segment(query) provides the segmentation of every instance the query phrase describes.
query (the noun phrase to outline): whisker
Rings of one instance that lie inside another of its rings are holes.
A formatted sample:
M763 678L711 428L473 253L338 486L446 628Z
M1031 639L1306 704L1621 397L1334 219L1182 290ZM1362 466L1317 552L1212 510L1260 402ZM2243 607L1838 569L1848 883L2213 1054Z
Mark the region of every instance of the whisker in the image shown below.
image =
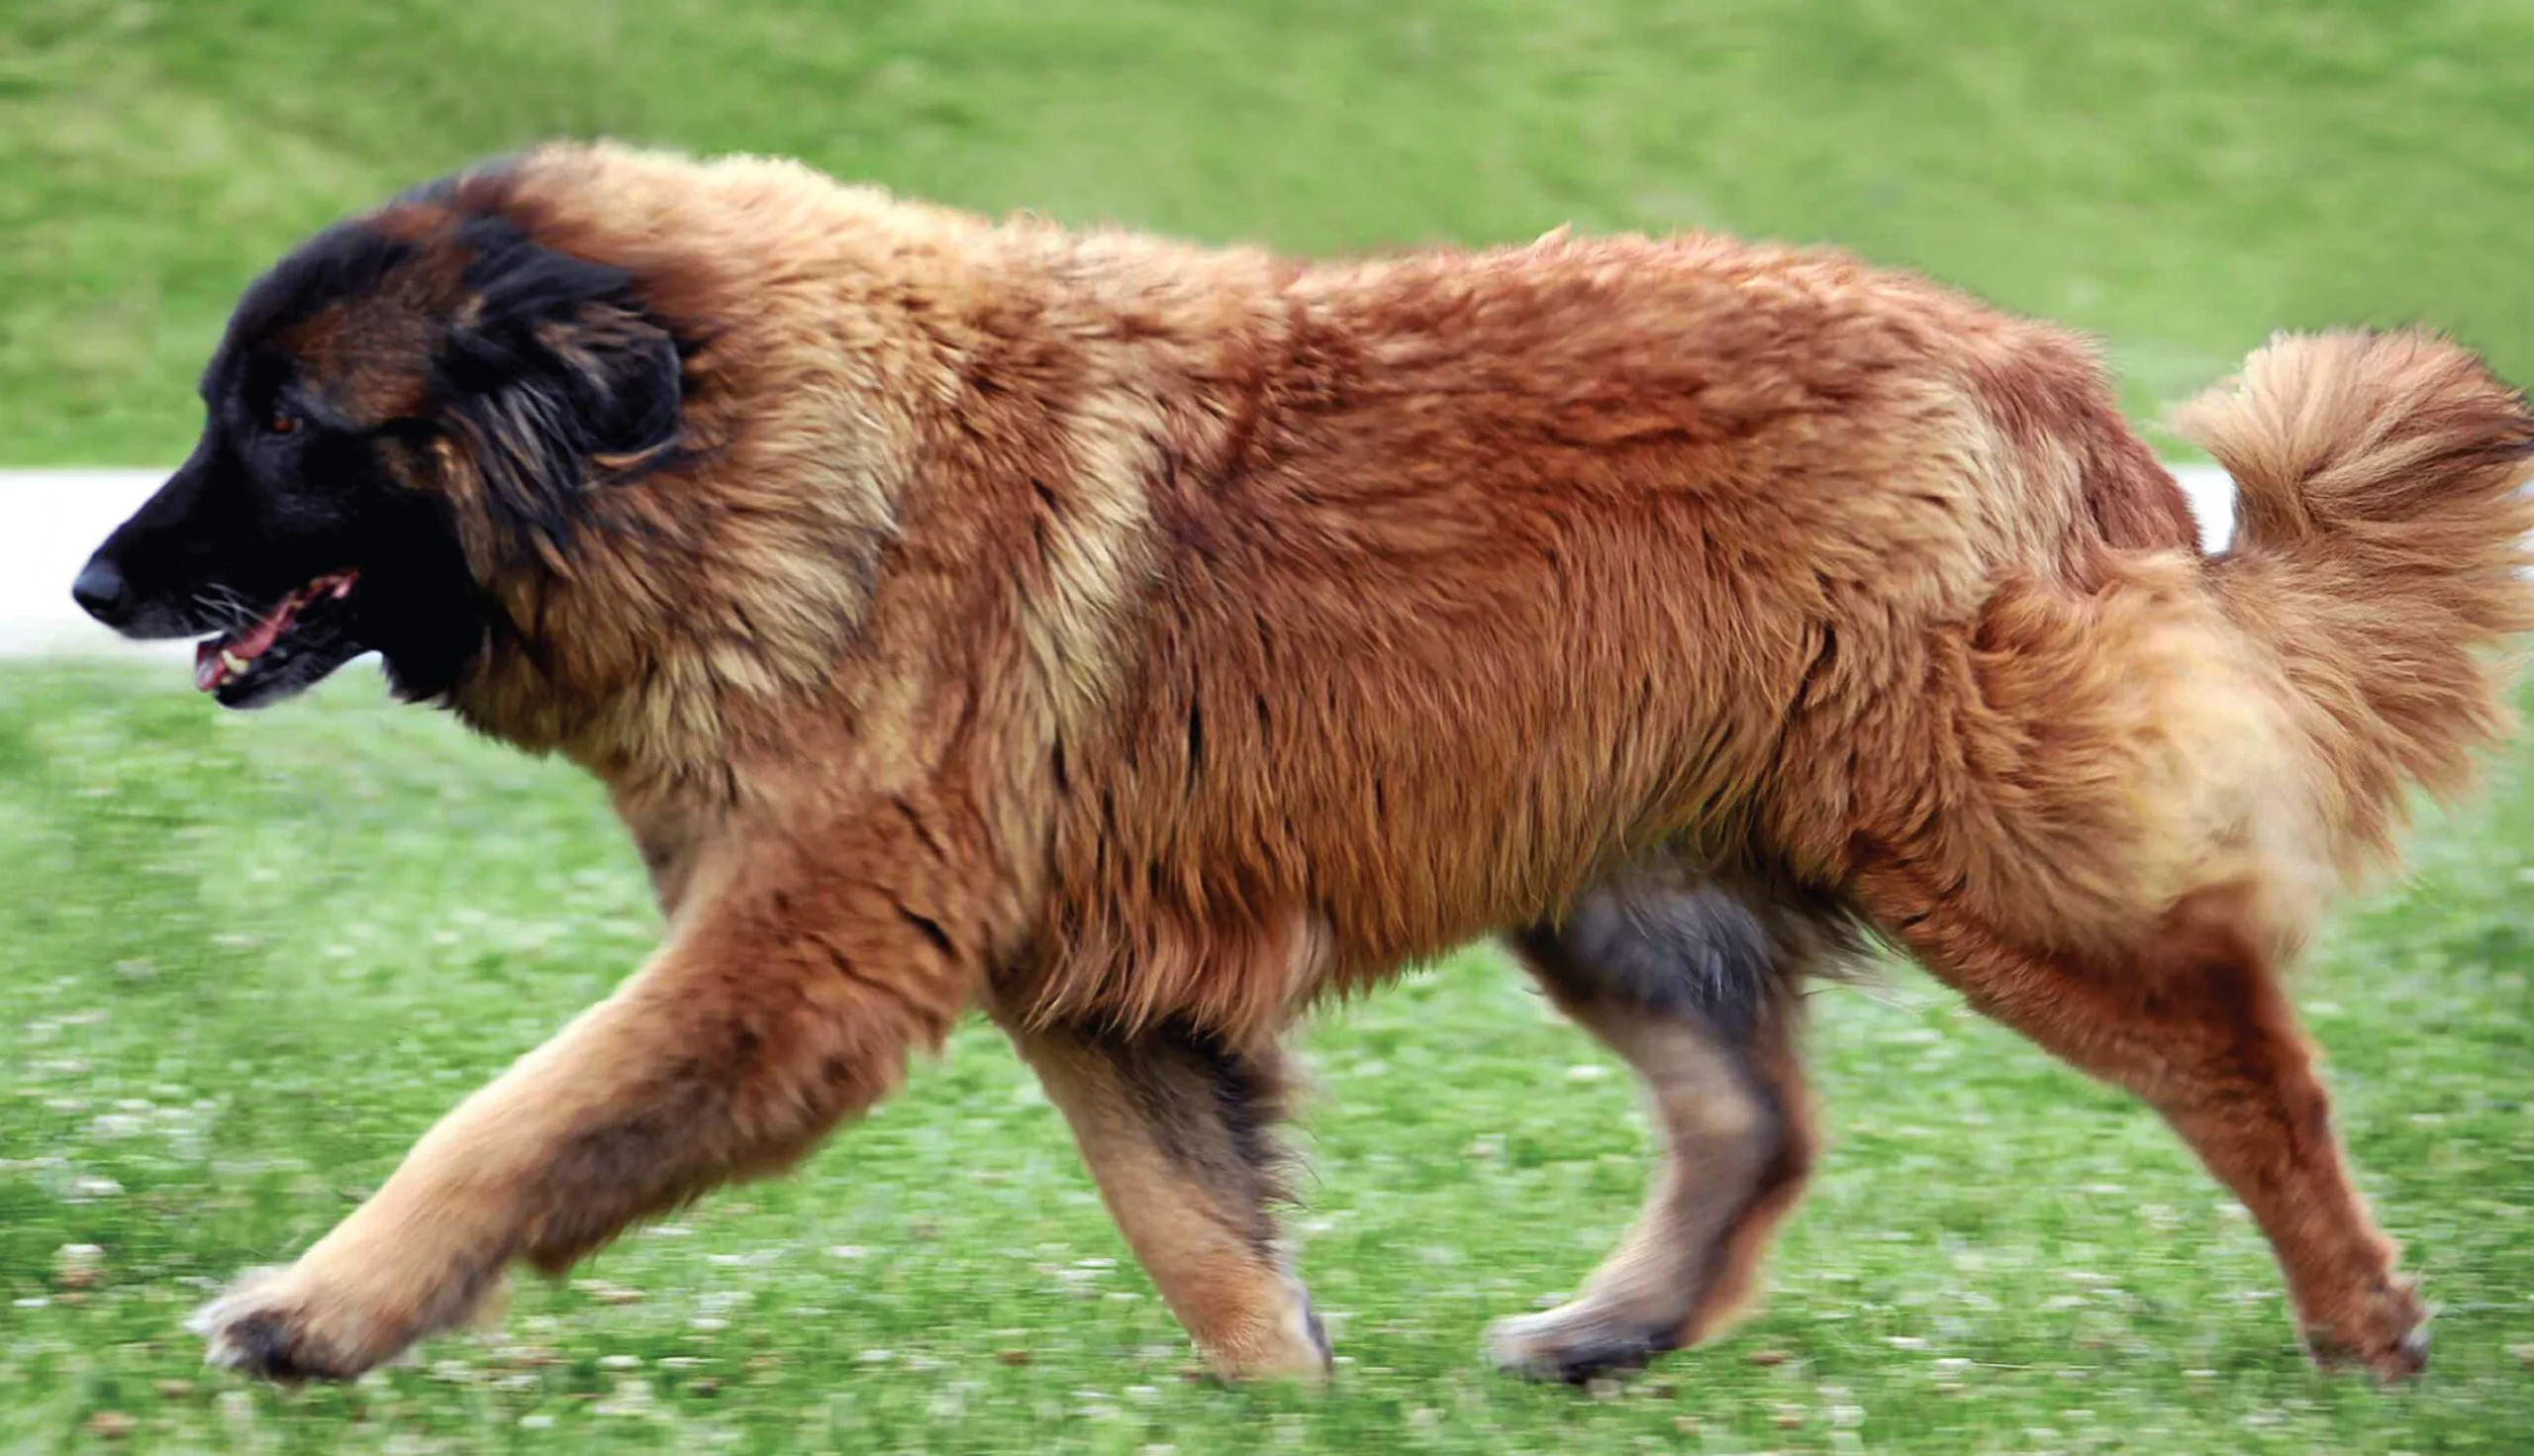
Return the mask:
M214 621L215 626L228 630L239 630L251 625L261 615L235 590L220 584L192 593L192 602Z

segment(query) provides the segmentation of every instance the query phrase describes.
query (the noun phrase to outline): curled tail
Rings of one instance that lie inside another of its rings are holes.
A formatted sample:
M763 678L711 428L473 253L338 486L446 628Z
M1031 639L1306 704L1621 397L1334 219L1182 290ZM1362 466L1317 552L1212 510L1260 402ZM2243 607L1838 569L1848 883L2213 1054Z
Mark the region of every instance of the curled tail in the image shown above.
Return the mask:
M2534 414L2472 353L2430 334L2333 334L2282 337L2250 358L2239 376L2182 409L2174 427L2230 470L2240 491L2236 545L2208 566L2226 615L2275 653L2289 690L2289 713L2313 752L2330 854L2345 876L2388 856L2411 783L2448 795L2468 779L2471 751L2511 727L2501 643L2534 628L2534 578L2528 572L2534 502L2525 485L2534 463Z

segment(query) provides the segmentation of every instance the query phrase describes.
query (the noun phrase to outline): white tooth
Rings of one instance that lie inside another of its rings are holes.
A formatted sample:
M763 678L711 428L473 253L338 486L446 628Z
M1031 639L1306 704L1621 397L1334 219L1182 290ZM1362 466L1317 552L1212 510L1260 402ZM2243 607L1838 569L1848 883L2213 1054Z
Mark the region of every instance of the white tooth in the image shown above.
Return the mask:
M223 649L219 658L231 674L241 674L246 670L247 661L238 656L230 650Z

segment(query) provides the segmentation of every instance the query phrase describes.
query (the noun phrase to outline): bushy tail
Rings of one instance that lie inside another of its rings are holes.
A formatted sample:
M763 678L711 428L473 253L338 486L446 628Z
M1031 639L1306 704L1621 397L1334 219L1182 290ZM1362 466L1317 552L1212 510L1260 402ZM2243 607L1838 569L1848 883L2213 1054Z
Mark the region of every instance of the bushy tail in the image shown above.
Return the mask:
M2174 427L2229 469L2239 489L2237 542L2208 568L2230 618L2276 652L2290 692L2290 712L2314 752L2324 825L2340 871L2353 875L2388 855L2411 782L2448 795L2467 781L2472 749L2508 729L2507 667L2497 650L2510 635L2534 630L2534 578L2528 575L2534 500L2525 487L2534 459L2534 414L2472 353L2430 334L2334 334L2281 337L2248 360L2241 374L2179 411Z

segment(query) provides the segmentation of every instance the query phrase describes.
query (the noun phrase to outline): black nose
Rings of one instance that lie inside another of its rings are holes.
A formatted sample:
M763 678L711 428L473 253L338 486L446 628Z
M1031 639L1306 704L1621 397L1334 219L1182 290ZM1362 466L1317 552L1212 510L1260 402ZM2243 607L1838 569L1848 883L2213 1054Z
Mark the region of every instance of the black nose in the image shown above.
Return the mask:
M80 607L101 622L112 625L125 613L129 596L127 584L119 568L110 561L101 557L91 559L79 574L71 588L74 599Z

